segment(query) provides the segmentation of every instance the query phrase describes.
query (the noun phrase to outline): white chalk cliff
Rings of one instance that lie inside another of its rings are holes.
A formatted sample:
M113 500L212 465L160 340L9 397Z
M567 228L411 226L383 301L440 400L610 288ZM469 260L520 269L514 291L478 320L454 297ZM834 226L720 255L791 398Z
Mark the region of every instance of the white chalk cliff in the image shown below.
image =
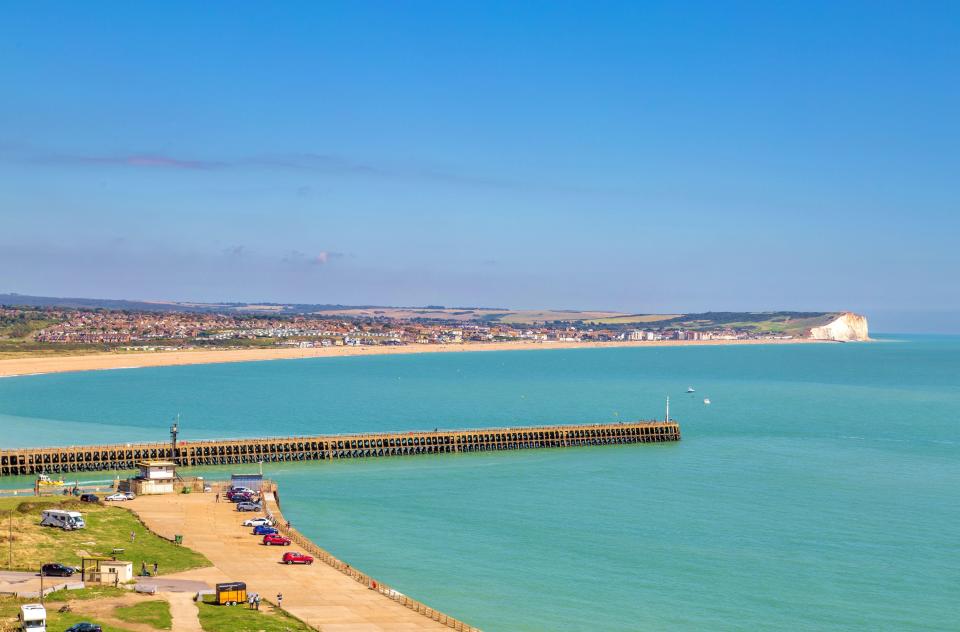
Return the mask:
M861 315L850 312L845 312L828 324L811 328L809 338L817 340L850 341L864 341L869 340L867 318Z

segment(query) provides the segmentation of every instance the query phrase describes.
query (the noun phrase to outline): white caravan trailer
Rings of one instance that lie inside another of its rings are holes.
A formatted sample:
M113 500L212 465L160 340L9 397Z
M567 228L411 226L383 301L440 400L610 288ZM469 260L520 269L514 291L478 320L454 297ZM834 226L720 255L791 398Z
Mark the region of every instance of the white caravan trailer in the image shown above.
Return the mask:
M42 511L42 519L40 523L41 526L51 526L61 528L67 530L80 529L85 527L85 523L81 513L75 511L71 511L50 509Z
M18 622L21 630L27 632L46 632L46 612L44 606L40 604L25 604L20 607L18 618Z

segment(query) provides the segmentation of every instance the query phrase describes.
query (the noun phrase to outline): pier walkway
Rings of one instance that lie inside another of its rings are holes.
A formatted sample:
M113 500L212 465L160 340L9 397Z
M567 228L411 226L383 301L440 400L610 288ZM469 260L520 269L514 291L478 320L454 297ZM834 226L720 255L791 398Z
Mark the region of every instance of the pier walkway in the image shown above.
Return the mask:
M181 466L221 465L416 455L623 444L680 441L680 425L672 420L592 424L375 433L320 436L187 441L176 443L155 443L10 449L0 450L0 476L14 475L55 474L107 470L132 470L140 460L169 460Z
M215 502L215 495L199 493L139 497L125 506L135 511L149 528L162 536L170 538L177 534L185 534L184 545L204 554L214 566L172 576L206 581L211 584L223 581L246 581L249 590L275 603L277 593L283 593L283 608L312 626L327 632L391 632L450 631L451 627L430 619L359 583L349 576L317 560L312 566L280 564L282 554L297 547L270 547L260 544L262 538L251 535L251 529L241 526L242 521L254 514L237 512L231 502Z

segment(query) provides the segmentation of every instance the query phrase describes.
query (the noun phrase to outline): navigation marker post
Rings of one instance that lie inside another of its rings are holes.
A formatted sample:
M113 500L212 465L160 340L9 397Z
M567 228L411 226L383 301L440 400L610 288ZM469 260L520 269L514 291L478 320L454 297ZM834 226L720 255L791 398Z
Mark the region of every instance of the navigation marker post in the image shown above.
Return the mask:
M179 424L180 414L178 413L174 422L170 428L171 442L171 459L175 464L178 463L177 458L177 438L179 431Z

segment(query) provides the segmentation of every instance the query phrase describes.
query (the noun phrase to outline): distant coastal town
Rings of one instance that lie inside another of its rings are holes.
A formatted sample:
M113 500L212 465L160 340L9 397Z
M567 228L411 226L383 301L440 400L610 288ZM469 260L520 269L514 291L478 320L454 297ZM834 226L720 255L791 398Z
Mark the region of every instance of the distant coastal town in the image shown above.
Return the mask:
M90 299L67 299L0 294L0 377L44 373L174 365L367 355L642 346L759 344L868 340L866 318L850 312L715 312L679 314L634 314L606 311L548 310L517 310L483 307L398 307L245 303L185 303Z
M43 346L70 347L99 347L126 351L179 350L192 348L381 346L513 342L609 342L613 341L788 340L803 334L787 327L793 321L818 317L812 314L764 314L762 319L745 314L729 315L704 314L685 318L672 316L657 320L647 314L642 318L648 322L604 322L574 318L522 323L496 322L447 318L399 318L389 315L341 317L293 315L233 314L219 312L151 311L118 309L15 306L0 306L0 334L9 343L26 350Z

